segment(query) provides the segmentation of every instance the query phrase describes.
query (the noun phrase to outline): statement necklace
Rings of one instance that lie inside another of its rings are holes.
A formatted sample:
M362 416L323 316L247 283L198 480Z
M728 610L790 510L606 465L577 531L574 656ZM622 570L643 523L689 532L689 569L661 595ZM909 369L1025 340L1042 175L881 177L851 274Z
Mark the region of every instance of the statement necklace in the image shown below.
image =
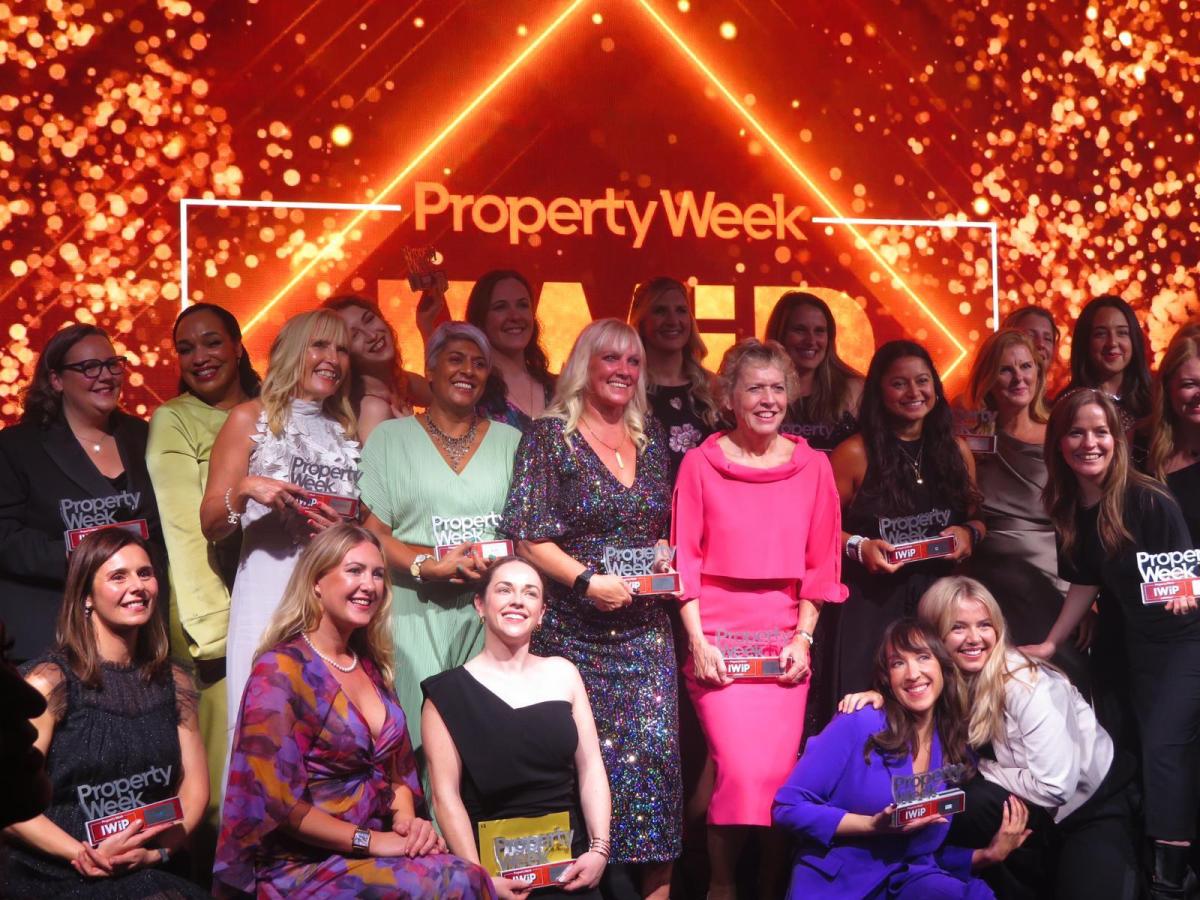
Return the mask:
M916 455L915 459L909 452L903 441L898 440L898 444L904 456L906 461L912 470L916 478L916 484L923 485L923 480L921 468L924 446L922 440Z
M625 467L620 451L620 443L615 447L607 443L601 439L581 415L579 421L585 426L593 438L600 443L614 454L619 470L623 470Z
M348 665L342 665L322 653L314 644L306 633L302 633L302 638L316 655L332 667L346 674L351 673L358 666L359 658L356 652L351 649L352 662Z
M474 442L479 421L478 416L473 416L471 423L466 433L460 437L452 437L441 430L432 420L427 411L423 417L431 435L444 451L454 471L458 472L462 459L470 450Z

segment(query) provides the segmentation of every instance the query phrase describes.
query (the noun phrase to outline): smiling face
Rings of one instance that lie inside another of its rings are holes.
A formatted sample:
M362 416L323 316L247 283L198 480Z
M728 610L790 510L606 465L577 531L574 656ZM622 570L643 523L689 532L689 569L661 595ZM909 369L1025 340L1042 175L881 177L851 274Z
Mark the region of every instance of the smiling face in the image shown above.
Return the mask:
M1101 379L1107 379L1121 374L1130 363L1133 351L1132 336L1129 324L1121 310L1106 306L1098 312L1094 319L1088 343L1088 358L1095 375Z
M91 606L90 620L94 630L114 635L124 634L147 623L153 615L158 594L158 582L151 562L145 550L135 544L129 544L117 551L97 569L90 592L84 603Z
M534 630L540 626L544 612L543 587L541 578L531 566L521 561L513 560L500 565L490 576L486 592L482 597L477 595L474 602L477 612L483 617L485 629L508 644L528 643Z
M919 715L932 711L943 690L944 678L937 657L926 647L920 647L912 651L892 647L887 659L889 683L892 693L900 704L910 711Z
M1026 334L1032 342L1045 367L1049 368L1054 355L1057 332L1051 321L1039 313L1033 312L1026 312L1012 321L1011 326Z
M1200 358L1192 358L1183 363L1171 377L1167 386L1168 392L1168 401L1179 422L1188 424L1194 428L1200 428Z
M1112 461L1116 439L1111 429L1103 408L1096 403L1088 403L1079 408L1068 430L1061 440L1059 448L1066 463L1080 481L1099 485Z
M315 584L314 590L320 602L323 616L341 633L347 635L368 625L381 607L385 588L385 564L380 550L371 542L364 541L350 548L338 564L325 573Z
M297 395L302 399L322 402L336 394L343 381L348 377L350 368L349 346L335 343L331 338L312 338L305 352L302 377L297 389Z
M796 306L791 312L782 337L782 342L791 357L796 368L800 372L815 370L825 358L828 351L829 331L828 324L825 317L820 310L808 304Z
M446 342L428 373L430 387L435 403L447 409L459 412L474 409L482 395L490 369L485 355L473 341L461 338L452 338Z
M625 350L619 350L615 348L601 349L589 358L585 392L596 406L613 406L623 409L635 396L642 363L641 357L636 346L632 346Z
M51 372L50 381L53 388L61 392L64 406L77 412L88 418L105 418L116 410L125 376L123 371L115 374L106 367L101 367L94 379L81 372L64 368L60 372ZM117 356L109 339L99 335L90 335L78 341L66 352L62 362L63 366L92 361L107 361Z
M932 371L921 357L907 356L896 359L884 373L881 382L881 393L884 410L892 418L902 424L920 421L931 411L936 401L936 392Z
M175 348L179 359L181 378L191 393L213 406L237 391L239 359L244 351L240 342L233 340L218 316L209 310L202 310L185 317L179 324L174 335Z
M1027 347L1014 343L1001 354L996 380L991 389L990 393L1000 412L1010 412L1026 408L1032 402L1038 375L1037 365Z
M639 324L639 331L647 349L660 353L673 353L685 350L691 337L692 319L686 296L677 289L670 289L661 293L650 303L649 308Z
M943 637L943 642L958 669L964 672L974 674L980 672L989 659L997 641L995 625L985 605L977 599L968 597L957 601L955 617L948 632Z
M729 401L737 431L760 437L777 433L783 421L788 402L785 374L775 365L757 366L745 363L740 371Z
M492 292L483 325L485 335L494 350L508 356L519 356L524 352L532 337L534 325L534 308L529 292L518 279L506 278L497 282Z
M350 335L350 354L356 364L368 366L390 366L395 358L396 350L388 324L370 309L355 305L349 305L335 311L345 324Z

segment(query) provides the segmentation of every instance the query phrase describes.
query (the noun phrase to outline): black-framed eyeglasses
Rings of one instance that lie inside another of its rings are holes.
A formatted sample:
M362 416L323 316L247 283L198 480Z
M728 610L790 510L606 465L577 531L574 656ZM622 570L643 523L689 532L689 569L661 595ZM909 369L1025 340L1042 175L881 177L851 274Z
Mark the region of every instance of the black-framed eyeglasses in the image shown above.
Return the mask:
M81 374L86 378L94 380L101 375L102 370L106 369L111 375L120 375L125 373L128 363L126 356L114 356L104 360L91 359L69 364L63 364L59 366L59 371L68 370Z

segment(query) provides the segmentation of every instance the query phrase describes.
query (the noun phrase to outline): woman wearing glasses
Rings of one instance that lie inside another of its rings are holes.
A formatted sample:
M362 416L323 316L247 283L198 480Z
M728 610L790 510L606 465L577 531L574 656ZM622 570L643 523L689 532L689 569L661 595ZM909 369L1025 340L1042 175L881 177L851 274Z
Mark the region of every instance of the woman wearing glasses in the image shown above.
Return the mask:
M79 529L121 523L147 538L155 565L164 572L166 561L156 503L145 463L148 424L117 408L127 366L103 331L91 325L72 325L58 332L47 342L24 394L21 422L0 432L0 615L14 641L13 658L24 661L48 651L54 642L54 624L65 583L69 542Z

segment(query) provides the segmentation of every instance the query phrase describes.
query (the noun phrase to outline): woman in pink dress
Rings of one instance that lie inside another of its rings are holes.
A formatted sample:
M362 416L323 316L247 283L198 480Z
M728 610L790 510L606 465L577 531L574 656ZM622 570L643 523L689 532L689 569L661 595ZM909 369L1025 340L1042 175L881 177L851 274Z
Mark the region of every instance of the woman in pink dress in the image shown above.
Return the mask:
M721 401L735 425L732 430L714 434L685 456L675 487L672 538L683 583L682 616L691 649L683 671L715 766L715 787L707 818L712 900L733 898L736 862L752 826L770 827L772 798L794 765L802 738L813 632L823 602L841 603L848 593L840 581L840 505L829 460L802 438L778 433L798 384L791 359L778 343L746 339L725 355L717 380ZM767 896L782 872L782 843L768 839L760 867L760 894ZM751 657L763 658L780 673L751 680L736 677Z

